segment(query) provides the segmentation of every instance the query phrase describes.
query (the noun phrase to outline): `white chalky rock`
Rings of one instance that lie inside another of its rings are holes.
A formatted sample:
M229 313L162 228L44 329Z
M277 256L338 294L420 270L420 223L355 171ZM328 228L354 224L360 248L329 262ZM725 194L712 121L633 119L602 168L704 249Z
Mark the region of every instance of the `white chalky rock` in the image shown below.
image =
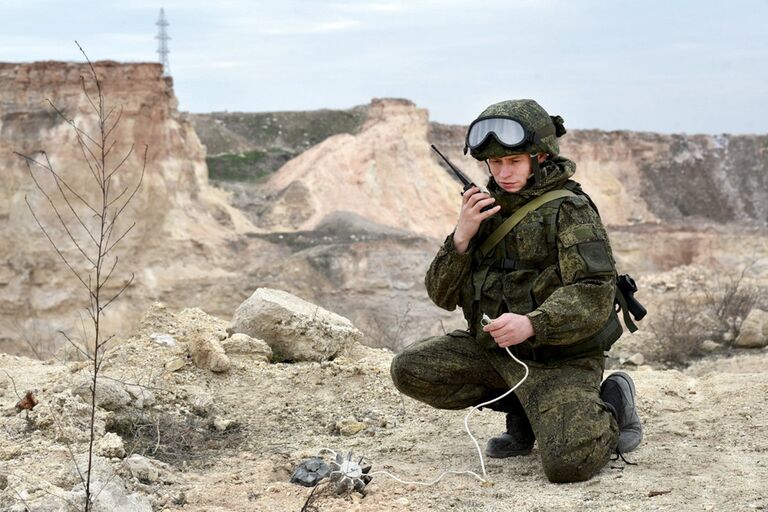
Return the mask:
M701 350L706 353L713 353L722 348L722 345L710 339L705 339L707 340L702 341L700 345Z
M760 348L768 345L768 312L755 308L747 316L741 326L739 333L734 342L734 346L742 348Z
M229 371L231 363L217 337L210 336L206 337L198 335L189 337L189 349L194 364L200 368L210 370L217 373Z
M97 441L97 454L109 458L121 458L125 457L126 453L122 438L118 435L109 431L102 438Z
M132 476L141 482L146 483L153 483L157 482L168 483L176 483L181 480L174 475L169 465L159 461L147 458L137 454L133 454L125 460L125 464Z
M128 405L131 401L131 397L125 389L123 384L115 380L99 377L96 384L96 405L106 410L114 411L122 408ZM80 397L89 405L92 400L92 396L91 387L93 384L91 380L86 380L72 390L72 394Z
M230 337L222 341L222 345L227 355L233 354L244 355L267 362L271 361L273 354L271 347L265 341L251 337L243 333L235 333Z
M347 319L284 291L265 288L259 288L237 308L233 317L231 330L236 333L243 333L255 338L263 339L272 349L277 360L308 361L323 361L344 354L352 344L359 343L363 334Z

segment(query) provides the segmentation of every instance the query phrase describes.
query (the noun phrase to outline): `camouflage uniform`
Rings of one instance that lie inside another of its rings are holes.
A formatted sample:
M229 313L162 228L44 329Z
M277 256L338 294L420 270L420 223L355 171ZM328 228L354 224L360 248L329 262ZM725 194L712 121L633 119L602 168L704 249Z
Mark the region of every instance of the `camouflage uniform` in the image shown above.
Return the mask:
M601 470L617 447L618 433L616 420L598 395L605 363L602 349L590 341L607 329L615 331L613 305L615 290L615 265L604 226L584 195L554 201L530 213L484 258L478 246L504 219L535 196L576 183L568 180L575 171L575 164L563 157L549 157L541 166L543 180L534 186L531 179L525 188L514 194L502 190L491 177L487 189L502 207L501 212L484 221L464 254L458 254L450 234L429 267L424 284L433 303L450 311L460 306L468 323L468 331L458 331L416 342L395 356L391 368L392 379L400 392L438 408L461 409L498 397L521 379L524 371L479 325L483 312L494 319L506 311L529 316L536 335L509 349L529 365L530 373L526 381L503 403L492 404L488 408L526 415L538 442L544 470L551 482L585 481Z

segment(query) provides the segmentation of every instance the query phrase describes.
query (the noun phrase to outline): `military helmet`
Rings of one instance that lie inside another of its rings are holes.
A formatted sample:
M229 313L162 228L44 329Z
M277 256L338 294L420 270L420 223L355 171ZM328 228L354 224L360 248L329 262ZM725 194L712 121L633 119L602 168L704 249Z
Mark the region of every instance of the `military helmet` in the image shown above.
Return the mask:
M469 125L465 142L465 154L469 150L471 156L478 160L502 157L508 155L525 153L531 155L541 152L555 156L560 153L557 138L566 133L561 116L550 116L535 100L527 99L502 101L489 106Z

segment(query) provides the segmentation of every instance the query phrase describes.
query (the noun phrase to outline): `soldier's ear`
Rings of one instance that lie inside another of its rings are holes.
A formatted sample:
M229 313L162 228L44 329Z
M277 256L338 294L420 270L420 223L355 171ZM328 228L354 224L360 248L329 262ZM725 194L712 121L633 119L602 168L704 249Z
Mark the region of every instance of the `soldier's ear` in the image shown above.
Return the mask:
M549 155L546 153L540 153L542 152L538 153L538 159L539 163L541 163L545 161L548 157Z

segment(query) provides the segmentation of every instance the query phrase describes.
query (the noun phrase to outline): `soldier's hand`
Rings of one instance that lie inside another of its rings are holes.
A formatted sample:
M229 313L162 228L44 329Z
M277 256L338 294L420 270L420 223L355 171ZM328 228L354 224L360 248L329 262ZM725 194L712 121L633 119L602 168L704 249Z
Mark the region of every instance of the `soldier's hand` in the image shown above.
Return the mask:
M513 313L504 313L483 328L483 331L490 333L496 343L502 348L512 346L521 343L535 334L529 318L526 316Z
M485 207L493 204L496 200L485 192L481 192L476 185L463 193L460 213L456 228L454 232L453 238L456 249L461 255L466 252L469 242L476 234L482 221L498 212L502 206L497 205L485 211L480 211Z

